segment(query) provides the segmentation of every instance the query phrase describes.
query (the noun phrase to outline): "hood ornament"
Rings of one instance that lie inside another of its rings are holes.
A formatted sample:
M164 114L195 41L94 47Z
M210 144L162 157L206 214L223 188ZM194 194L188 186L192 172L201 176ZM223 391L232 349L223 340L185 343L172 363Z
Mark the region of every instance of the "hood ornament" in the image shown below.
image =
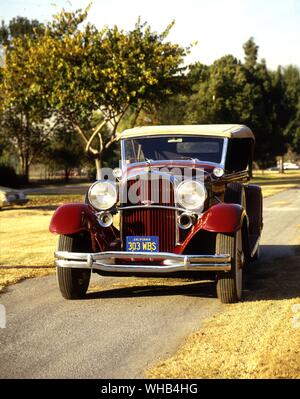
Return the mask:
M150 206L154 204L156 202L149 200L142 200L141 203L146 206Z

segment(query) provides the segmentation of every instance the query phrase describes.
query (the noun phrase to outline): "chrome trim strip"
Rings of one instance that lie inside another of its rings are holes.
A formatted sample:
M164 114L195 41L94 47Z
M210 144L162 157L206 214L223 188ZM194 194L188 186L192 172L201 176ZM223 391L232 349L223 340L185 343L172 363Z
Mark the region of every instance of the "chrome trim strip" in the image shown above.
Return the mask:
M168 273L178 271L215 271L222 270L227 271L231 270L231 256L227 254L213 255L180 255L169 253L134 252L112 251L97 253L75 253L64 251L58 251L54 253L56 258L55 263L57 267L83 268L87 269L104 271L108 272L153 273ZM151 265L132 265L132 261L146 258L153 262L156 259L165 264L161 265L149 264ZM129 264L115 264L116 259L127 259Z
M255 244L251 253L251 257L253 257L257 250L260 242L261 236L262 235L259 235Z
M220 165L224 170L225 172L225 167L226 159L228 144L228 138L224 138L222 153L222 156Z
M172 162L172 164L182 164L182 162L187 161L194 161L191 165L184 166L188 168L193 168L197 165L196 160L197 162L197 158L193 158L189 159L183 158L185 159L169 160L171 159L161 160L155 160L157 161L152 160L150 166L151 170L153 168L159 168L159 166L158 165L164 162ZM208 161L204 161L198 160L199 164L204 163L211 166L218 167L222 167L223 169L223 164L221 163L217 163ZM137 162L126 164L126 168L127 167L133 168L140 165L144 163L147 164L147 162L145 161L140 161L138 162ZM166 165L161 167L163 168L166 167L170 167ZM222 159L223 157L223 150L222 152ZM149 163L148 166L149 168Z
M121 140L120 146L121 148L121 168L123 172L124 172L127 166L125 156L125 145L124 140Z

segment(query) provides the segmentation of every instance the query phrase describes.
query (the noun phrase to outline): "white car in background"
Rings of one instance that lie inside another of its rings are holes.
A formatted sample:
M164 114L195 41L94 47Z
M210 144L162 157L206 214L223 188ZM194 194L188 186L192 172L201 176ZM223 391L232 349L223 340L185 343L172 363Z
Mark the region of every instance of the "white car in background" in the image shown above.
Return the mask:
M300 169L300 166L295 163L289 162L284 162L284 164L283 165L285 170L296 170Z
M0 209L3 207L14 205L24 205L29 201L25 193L21 190L4 187L0 186Z
M289 162L284 162L283 166L284 168L284 170L299 170L300 168L300 166L295 163ZM280 169L280 165L276 165L278 166L273 166L268 168L267 170L271 170L270 171L274 170L278 170Z

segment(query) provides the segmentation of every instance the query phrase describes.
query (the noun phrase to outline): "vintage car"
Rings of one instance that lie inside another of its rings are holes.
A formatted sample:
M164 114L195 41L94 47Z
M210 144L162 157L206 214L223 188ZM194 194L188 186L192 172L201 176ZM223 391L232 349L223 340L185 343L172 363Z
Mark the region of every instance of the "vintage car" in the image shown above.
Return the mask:
M242 276L245 265L257 258L262 227L262 196L260 186L249 184L255 139L251 130L243 125L180 125L176 126L152 126L129 129L119 135L122 161L119 168L113 170L109 179L105 176L92 184L87 194L85 203L66 204L59 207L51 218L50 231L59 235L58 249L55 255L59 288L63 296L68 299L80 298L86 295L92 271L101 275L124 276L192 276L199 279L208 277L216 282L217 297L224 303L236 303L242 296Z
M4 207L15 205L25 205L28 201L28 199L25 193L21 190L0 186L0 210Z

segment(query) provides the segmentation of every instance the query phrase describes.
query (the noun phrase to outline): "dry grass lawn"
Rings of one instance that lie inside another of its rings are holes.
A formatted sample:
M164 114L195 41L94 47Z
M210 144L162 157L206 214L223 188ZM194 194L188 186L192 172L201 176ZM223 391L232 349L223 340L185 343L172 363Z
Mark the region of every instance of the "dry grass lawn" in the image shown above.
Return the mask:
M29 195L30 202L25 207L17 207L4 209L0 213L0 292L6 286L20 281L26 278L39 277L54 273L53 256L56 247L57 237L49 232L49 223L54 210L60 205L70 202L83 202L83 195L63 194L65 195Z
M53 253L55 249L56 241L56 237L48 231L49 223L53 211L47 211L24 209L8 209L1 212L0 217L0 290L7 285L29 277L43 276L53 272Z
M1 258L0 265L8 267L22 266L23 267L31 267L52 266L53 262L53 254L56 239L54 235L49 232L49 223L53 211L25 210L8 210L1 213L0 229L1 253Z

